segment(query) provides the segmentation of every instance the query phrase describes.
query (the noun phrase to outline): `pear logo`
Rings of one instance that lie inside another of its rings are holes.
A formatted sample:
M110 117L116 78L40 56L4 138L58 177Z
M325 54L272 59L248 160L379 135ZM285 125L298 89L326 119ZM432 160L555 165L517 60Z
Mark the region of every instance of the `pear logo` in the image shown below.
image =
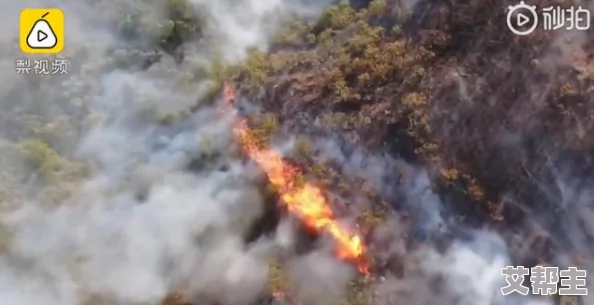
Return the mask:
M56 46L57 42L57 38L50 24L44 19L49 13L48 11L39 19L35 22L32 28L27 37L26 41L28 46L33 49L50 49Z

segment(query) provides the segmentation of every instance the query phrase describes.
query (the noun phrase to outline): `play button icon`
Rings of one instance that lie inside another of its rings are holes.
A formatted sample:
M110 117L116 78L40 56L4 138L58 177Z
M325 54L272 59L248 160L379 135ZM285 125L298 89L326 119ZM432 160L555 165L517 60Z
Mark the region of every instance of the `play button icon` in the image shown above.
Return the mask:
M524 3L522 0L518 5L508 7L507 22L508 27L514 34L522 36L527 35L533 32L536 28L538 24L538 17L535 6L531 6Z
M521 13L518 13L517 16L517 20L516 22L517 26L522 27L528 23L530 22L530 18L525 15Z
M48 35L44 32L42 30L38 30L37 33L37 41L40 42L44 41L47 37L48 39Z

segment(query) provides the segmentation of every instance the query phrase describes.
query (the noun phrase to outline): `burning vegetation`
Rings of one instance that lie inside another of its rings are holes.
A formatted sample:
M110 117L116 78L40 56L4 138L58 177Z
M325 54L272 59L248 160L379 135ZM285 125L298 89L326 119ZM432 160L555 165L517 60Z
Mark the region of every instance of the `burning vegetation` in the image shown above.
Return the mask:
M514 227L531 230L525 220L543 211L546 215L557 209L561 194L554 195L543 189L552 188L561 171L589 178L591 171L589 152L592 142L585 136L592 125L590 104L592 79L592 40L581 33L559 34L539 30L527 37L515 37L504 25L507 1L421 1L411 8L403 1L371 1L359 11L348 4L329 7L319 19L311 23L298 21L291 23L279 35L270 53L253 52L236 78L240 91L294 130L311 135L339 133L370 150L384 151L415 164L423 164L430 169L433 186L460 222L472 227L488 224L504 230ZM556 237L549 241L560 248L568 246L562 241L567 233L548 227ZM554 217L542 215L550 225ZM547 250L538 255L548 257Z
M233 132L239 144L249 157L258 163L278 193L283 204L287 207L288 211L294 214L303 221L308 228L320 233L328 233L336 240L338 258L355 262L360 272L367 274L369 269L365 260L365 249L361 237L355 232L351 232L342 226L335 217L332 208L327 202L321 189L309 182L299 185L297 180L300 170L284 161L278 153L266 147L260 147L254 139L252 132L248 126L246 120L239 118L233 128ZM233 88L228 84L224 85L224 99L225 105L232 104L236 98Z
M591 143L586 136L592 125L592 108L588 101L592 99L592 38L580 32L563 34L539 30L527 37L516 37L505 28L506 7L515 3L495 1L421 1L410 7L404 1L370 1L360 8L344 4L328 7L319 19L312 21L295 20L278 33L270 52L253 51L234 78L240 92L294 132L315 136L345 135L346 141L373 151L385 152L414 164L422 164L429 169L432 188L440 197L451 213L449 221L467 227L491 226L503 235L510 244L512 258L516 264L531 266L543 261L555 261L559 253L591 257L592 246L580 247L566 238L577 233L572 225L556 227L558 210L569 215L576 207L560 207L559 202L569 200L559 181L571 176L580 181L591 181L593 167L589 155ZM398 198L369 199L379 206L386 202L405 216L412 210L401 205ZM389 181L395 186L408 175L396 167ZM306 158L300 165L311 174L319 164ZM575 258L570 264L591 265ZM582 192L572 187L572 192Z

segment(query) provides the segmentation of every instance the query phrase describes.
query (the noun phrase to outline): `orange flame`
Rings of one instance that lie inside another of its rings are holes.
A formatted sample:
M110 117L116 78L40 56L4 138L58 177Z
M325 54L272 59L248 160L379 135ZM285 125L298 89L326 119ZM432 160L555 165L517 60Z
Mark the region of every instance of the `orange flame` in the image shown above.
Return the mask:
M300 169L284 161L276 151L259 147L245 120L241 119L236 122L233 131L236 139L242 148L265 172L271 184L278 189L282 201L289 211L297 216L304 222L306 226L319 232L325 231L331 234L337 243L337 255L340 259L355 262L360 272L368 275L368 266L364 259L365 249L360 236L342 227L335 219L333 212L319 188L310 183L302 185L297 185L297 177ZM225 84L223 92L226 110L232 105L236 98L234 90L229 84Z

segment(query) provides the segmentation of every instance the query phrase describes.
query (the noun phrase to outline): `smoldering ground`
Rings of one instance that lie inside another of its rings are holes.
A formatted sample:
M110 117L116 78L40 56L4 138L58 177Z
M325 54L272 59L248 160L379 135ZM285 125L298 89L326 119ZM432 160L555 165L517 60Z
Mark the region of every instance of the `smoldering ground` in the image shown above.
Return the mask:
M340 172L366 176L366 183L380 192L387 202L395 202L394 213L390 213L383 224L375 228L368 240L369 246L377 272L376 282L369 289L372 296L366 301L377 304L554 304L552 299L526 297L518 295L503 296L500 289L507 284L501 273L501 268L514 264L517 250L508 245L506 239L493 228L473 228L456 221L456 215L446 207L439 196L433 192L429 175L423 168L379 154L368 152L359 147L332 141L321 142L311 140L323 152L318 160L322 163L332 159L343 166ZM397 168L405 177L395 178Z

